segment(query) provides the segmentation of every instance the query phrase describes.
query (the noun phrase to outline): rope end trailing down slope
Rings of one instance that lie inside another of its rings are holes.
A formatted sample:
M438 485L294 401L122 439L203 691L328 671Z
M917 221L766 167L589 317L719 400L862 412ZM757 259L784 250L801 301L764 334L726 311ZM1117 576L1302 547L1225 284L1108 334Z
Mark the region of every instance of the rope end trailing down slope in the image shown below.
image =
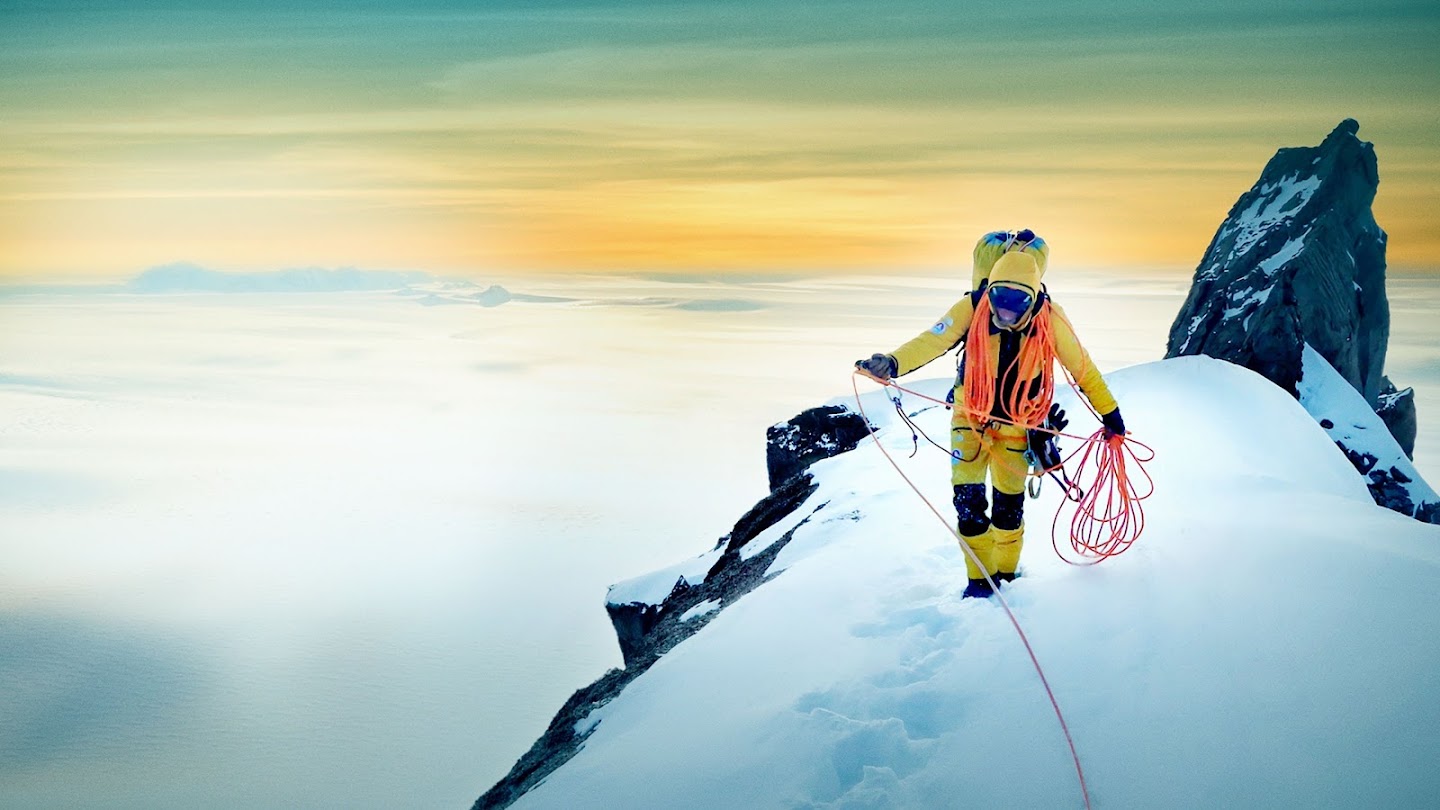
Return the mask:
M1022 643L1041 682L1056 716L1072 757L1085 807L1089 810L1091 805L1084 773L1073 738L1058 702L1031 644L1013 611L989 574L985 573L985 577ZM871 437L875 446L901 477L954 537L965 554L973 561L980 564L976 554L963 539L958 530L923 494L884 447L876 434L872 432ZM852 387L860 414L869 424L857 383L852 376ZM906 390L888 381L880 380L857 368L855 376L866 376L884 386ZM939 402L932 398L916 394L925 399ZM981 564L981 572L986 568Z
M1127 435L1111 434L1102 429L1089 436L1080 436L1043 426L1034 429L1083 442L1061 465L1063 478L1063 466L1079 456L1073 479L1067 478L1067 490L1052 524L1052 544L1061 560L1074 565L1093 565L1128 550L1144 530L1144 515L1141 502L1154 493L1153 481L1143 466L1155 457L1153 449ZM877 449L954 538L964 553L980 568L1025 649L1045 691L1070 751L1085 807L1091 807L1084 771L1070 729L1031 643L999 588L954 524L927 499L873 432L871 437ZM854 377L866 377L877 384L954 410L954 404L918 393L856 367L851 385L861 417L871 424ZM1072 560L1059 550L1058 521L1069 505L1075 509L1070 521L1070 545L1079 560ZM912 440L917 444L922 431L905 413L898 395L890 397L903 421L912 428ZM1141 479L1146 483L1143 494L1134 484ZM928 443L945 450L926 434ZM1039 477L1047 471L1026 472ZM1135 447L1141 448L1143 455L1135 453ZM1067 380L1078 389L1073 379Z

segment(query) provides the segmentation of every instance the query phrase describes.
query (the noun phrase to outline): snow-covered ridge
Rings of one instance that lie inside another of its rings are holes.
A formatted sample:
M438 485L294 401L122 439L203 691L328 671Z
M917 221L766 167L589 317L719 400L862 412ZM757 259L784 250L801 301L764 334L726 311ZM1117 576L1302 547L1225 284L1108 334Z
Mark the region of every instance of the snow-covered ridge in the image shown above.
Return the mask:
M1312 348L1306 345L1304 356L1304 375L1299 383L1299 402L1336 443L1366 480L1367 486L1376 502L1396 511L1430 523L1440 523L1440 496L1421 476L1380 417L1365 402L1363 398Z
M703 554L664 569L612 585L607 594L607 605L619 606L634 604L659 605L678 588L694 588L704 584L710 572L720 560L727 547L723 544ZM770 548L818 510L817 506L812 510L797 509L785 515L738 548L737 552L741 560L749 560ZM785 568L785 558L777 558L762 575L768 576Z
M1440 775L1430 761L1440 746L1440 702L1427 685L1440 659L1440 530L1379 508L1332 441L1293 397L1248 370L1192 356L1107 374L1135 435L1156 449L1146 534L1130 552L1095 568L1072 568L1059 561L1044 537L1059 494L1049 487L1026 506L1029 535L1020 579L1005 592L1039 653L1077 742L1095 806L1419 806L1440 794ZM1028 661L996 603L961 599L965 566L953 540L879 455L863 445L814 464L788 530L776 519L748 542L783 550L766 568L783 569L737 599L706 597L681 617L702 626L617 690L597 689L618 670L573 697L557 719L570 741L568 760L518 793L491 792L477 807L778 808L1009 806L1079 806L1079 791L1063 740ZM932 503L949 501L948 465L942 453L909 454L911 437L878 391L864 405L884 441ZM931 435L944 435L947 411L907 400L907 411ZM533 773L541 760L528 757L511 776ZM921 388L941 392L950 382L935 379Z

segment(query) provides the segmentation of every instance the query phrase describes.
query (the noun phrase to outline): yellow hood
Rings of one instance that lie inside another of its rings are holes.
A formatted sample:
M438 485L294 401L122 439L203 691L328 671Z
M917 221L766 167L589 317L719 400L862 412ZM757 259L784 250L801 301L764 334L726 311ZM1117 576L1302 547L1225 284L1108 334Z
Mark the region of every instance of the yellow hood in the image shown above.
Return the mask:
M990 273L989 284L990 288L1005 286L1022 288L1033 297L1034 302L1039 302L1042 272L1034 256L1024 251L1013 251L1004 254L996 261ZM996 320L996 324L1008 329L1024 329L1029 325L1036 311L1033 301L1030 309L1014 326L1005 326Z
M1044 271L1034 255L1027 251L1012 251L1003 254L994 263L989 273L990 286L1008 285L1021 287L1038 296Z

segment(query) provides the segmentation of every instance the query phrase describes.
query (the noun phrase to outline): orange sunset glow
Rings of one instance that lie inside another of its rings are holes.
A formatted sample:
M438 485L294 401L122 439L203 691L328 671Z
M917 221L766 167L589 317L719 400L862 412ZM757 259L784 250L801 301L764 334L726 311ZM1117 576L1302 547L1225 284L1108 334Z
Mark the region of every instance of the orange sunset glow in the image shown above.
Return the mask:
M0 140L0 278L113 277L177 259L226 268L350 265L482 274L488 271L759 269L830 270L950 266L987 229L1029 226L1047 236L1059 264L1191 268L1230 206L1278 147L1317 144L1341 118L1355 117L1380 158L1376 217L1389 234L1391 265L1440 266L1440 132L1433 10L1399 2L1366 13L1295 3L1264 11L1236 1L1192 17L1163 11L1078 11L1073 4L1039 3L1025 17L1026 46L994 38L984 16L961 4L943 11L901 3L882 16L854 3L811 8L742 3L700 7L642 4L434 5L412 12L378 9L328 14L265 4L248 10L198 3L181 15L165 3L111 9L74 5L5 11L0 96L8 115Z

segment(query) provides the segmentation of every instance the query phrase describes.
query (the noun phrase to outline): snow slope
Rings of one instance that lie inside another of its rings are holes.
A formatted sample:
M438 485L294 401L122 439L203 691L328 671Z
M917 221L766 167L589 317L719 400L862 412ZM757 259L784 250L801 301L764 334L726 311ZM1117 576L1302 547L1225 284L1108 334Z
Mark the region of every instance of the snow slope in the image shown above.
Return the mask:
M1067 567L1049 547L1048 528L1059 497L1053 486L1028 505L1031 527L1020 580L1004 591L1036 648L1075 736L1095 807L1421 806L1440 798L1440 697L1433 686L1440 663L1440 530L1378 507L1342 455L1294 398L1248 370L1201 356L1126 368L1108 377L1136 436L1154 447L1156 495L1147 502L1148 530L1133 550L1096 568ZM948 807L1081 807L1079 789L1063 738L1029 662L996 601L961 600L964 564L951 538L868 443L811 468L820 489L801 509L814 512L774 564L785 572L728 607L579 725L594 730L579 753L514 805L519 808ZM909 461L910 435L873 391L865 407L926 496L949 513L946 456L924 448ZM948 413L913 401L921 428L943 438ZM916 386L937 394L949 383L937 379Z

